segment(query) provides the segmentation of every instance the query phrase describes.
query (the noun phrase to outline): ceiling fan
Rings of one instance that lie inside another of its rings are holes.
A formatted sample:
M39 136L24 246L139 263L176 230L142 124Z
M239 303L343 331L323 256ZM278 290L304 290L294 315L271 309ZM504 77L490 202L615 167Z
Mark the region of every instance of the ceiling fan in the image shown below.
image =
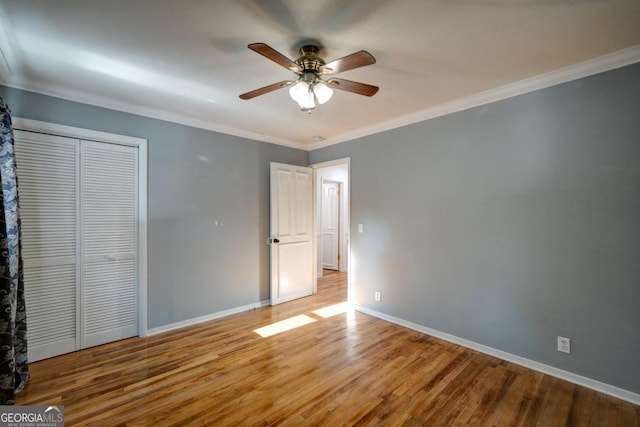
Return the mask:
M258 53L297 74L298 78L294 80L286 80L263 87L240 95L241 99L247 100L283 88L291 86L289 91L290 95L299 105L302 111L310 111L316 107L316 103L323 104L331 98L334 89L341 90L370 97L376 94L380 88L368 84L332 77L325 79L321 78L326 75L330 75L373 64L377 61L370 53L362 50L327 63L319 55L320 47L316 45L304 45L299 49L300 56L294 61L290 59L266 44L262 43L248 44L248 48Z

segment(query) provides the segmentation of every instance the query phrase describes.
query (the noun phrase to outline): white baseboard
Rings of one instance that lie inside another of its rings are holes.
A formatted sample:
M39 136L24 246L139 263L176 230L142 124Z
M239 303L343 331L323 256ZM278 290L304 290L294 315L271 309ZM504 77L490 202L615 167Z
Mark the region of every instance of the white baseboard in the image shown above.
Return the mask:
M246 305L218 312L211 314L174 323L150 329L145 332L147 333L140 336L150 336L197 324L224 317L267 306L270 304L270 300L264 300L259 302Z
M599 381L528 359L449 334L373 310L360 306L354 306L355 310L399 325L420 332L499 358L570 382L635 404L640 406L640 395Z

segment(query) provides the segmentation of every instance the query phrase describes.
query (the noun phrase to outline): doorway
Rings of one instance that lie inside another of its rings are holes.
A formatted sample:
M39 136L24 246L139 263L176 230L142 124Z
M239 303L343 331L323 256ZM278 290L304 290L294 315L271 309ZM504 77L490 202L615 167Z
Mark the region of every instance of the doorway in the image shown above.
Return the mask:
M323 269L330 265L329 269L347 273L349 268L350 214L350 158L344 158L312 165L314 173L314 207L316 243L315 252L316 273L317 278L323 277ZM335 262L331 262L328 258L333 258ZM327 249L328 245L336 245Z

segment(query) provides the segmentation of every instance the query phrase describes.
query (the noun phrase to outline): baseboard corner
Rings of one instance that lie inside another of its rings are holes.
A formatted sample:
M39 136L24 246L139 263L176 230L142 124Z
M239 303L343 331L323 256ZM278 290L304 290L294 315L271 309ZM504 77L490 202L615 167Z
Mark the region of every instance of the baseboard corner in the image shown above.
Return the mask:
M640 406L640 394L635 393L618 387L595 380L569 371L564 370L513 354L465 339L396 317L361 306L355 305L354 309L360 312L425 334L487 354L491 356L529 368L570 382L620 399Z

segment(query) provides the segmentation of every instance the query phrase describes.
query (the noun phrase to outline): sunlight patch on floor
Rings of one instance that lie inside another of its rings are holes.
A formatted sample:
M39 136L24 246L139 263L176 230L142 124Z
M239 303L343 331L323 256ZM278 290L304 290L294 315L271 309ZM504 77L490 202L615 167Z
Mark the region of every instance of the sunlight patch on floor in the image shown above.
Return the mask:
M336 315L346 313L350 309L349 305L346 301L344 302L329 306L313 311L313 313L319 316L324 318L328 318Z
M268 337L287 331L312 323L318 321L313 318L303 314L296 316L292 317L269 325L255 330L253 331L264 338Z

